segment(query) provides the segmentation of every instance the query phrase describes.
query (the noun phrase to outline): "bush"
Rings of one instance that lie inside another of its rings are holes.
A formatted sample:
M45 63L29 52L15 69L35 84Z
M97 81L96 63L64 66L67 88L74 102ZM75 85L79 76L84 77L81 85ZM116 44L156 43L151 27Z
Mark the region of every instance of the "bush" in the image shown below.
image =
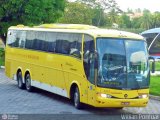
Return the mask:
M5 52L3 48L0 48L0 66L3 65L4 65Z
M159 88L160 84L159 79L160 77L158 76L151 76L150 87L150 94L158 96L160 96L160 91L159 93L160 90L160 86Z
M155 69L156 71L160 71L160 61L156 61L155 64ZM152 70L152 62L150 62L150 70Z

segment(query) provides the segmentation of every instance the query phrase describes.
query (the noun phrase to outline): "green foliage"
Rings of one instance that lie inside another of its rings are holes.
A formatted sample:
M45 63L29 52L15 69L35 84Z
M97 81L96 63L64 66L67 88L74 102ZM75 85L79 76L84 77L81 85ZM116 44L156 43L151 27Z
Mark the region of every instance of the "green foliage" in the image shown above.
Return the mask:
M127 14L122 14L119 18L119 23L118 21L120 28L131 28L131 21L129 17L130 16L125 15Z
M119 25L119 29L132 32L139 33L147 29L158 27L160 27L160 12L151 13L149 10L143 10L143 11L139 8L134 11L132 9L128 9L126 13L123 12L118 5L115 0L76 0L76 2L67 2L67 4L65 4L67 0L13 0L0 0L1 7L0 8L0 36L4 39L6 38L1 35L6 32L9 26L20 24L31 26L46 23L51 23L58 22L62 23L81 24L88 24L101 27L109 27L111 28L114 23L118 24ZM130 19L129 14L133 14L136 13L143 13L143 16L135 17L131 18Z
M109 24L109 22L110 22L108 18L105 14L103 10L98 8L95 8L93 9L94 15L92 19L92 25L97 26L106 26L104 25Z
M146 30L143 28L141 28L141 24L142 18L140 17L136 18L135 18L131 21L132 27L133 28L137 29L140 28Z
M150 27L160 27L160 21L159 23L160 19L160 12L155 12L151 17L151 22L152 26Z
M149 10L144 10L143 12L143 16L136 18L135 18L131 21L132 23L132 28L141 28L146 30L147 29L155 28L156 27L160 27L160 21L159 23L160 19L160 12L151 13Z
M142 18L141 23L141 27L146 29L150 29L151 27L151 18L152 16L150 12L151 11L145 10L144 9Z
M142 28L119 28L119 30L121 30L130 32L138 34L142 33L142 32L146 30Z
M156 70L159 71L160 71L160 62L156 62Z
M119 25L119 29L126 30L132 32L139 33L145 30L157 27L160 27L160 12L151 13L149 10L145 9L146 10L140 10L142 9L138 8L134 11L132 9L128 9L126 13L121 10L115 0L97 0L99 1L93 0L77 0L77 3L80 2L87 5L89 10L94 11L91 17L92 17L92 25L103 27L110 27L115 23ZM133 17L131 16L129 15L133 15ZM137 14L138 12L139 14L139 15ZM87 22L86 23L87 25Z
M160 61L156 61L158 62L155 62L155 71L160 71ZM150 62L150 70L152 70L152 62Z
M0 48L0 66L3 65L4 65L4 63L5 53L3 48Z
M66 10L65 10L63 18L62 18L58 21L61 23L65 23L80 24L92 24L93 13L92 8L88 7L86 4L73 2L72 3L68 3L66 7Z
M91 24L95 26L111 26L114 20L114 22L116 22L118 18L118 13L121 12L121 11L118 6L115 0L102 0L98 1L94 0L78 0L75 2L69 2L66 7L66 9L64 15L59 21L59 22L64 23L76 23L87 24ZM110 12L107 15L104 11L106 10Z
M160 86L159 88L160 84L160 76L151 76L150 89L150 94L160 96Z
M1 4L0 11L0 34L6 33L8 27L12 25L22 24L29 25L34 25L44 23L49 23L56 22L59 17L61 16L64 10L65 4L65 0L0 0L0 6Z

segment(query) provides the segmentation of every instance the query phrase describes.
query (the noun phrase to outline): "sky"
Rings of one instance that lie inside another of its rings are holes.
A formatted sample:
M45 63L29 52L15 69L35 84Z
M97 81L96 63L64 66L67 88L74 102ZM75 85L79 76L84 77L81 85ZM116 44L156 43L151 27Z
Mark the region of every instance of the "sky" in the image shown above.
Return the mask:
M160 0L116 0L116 1L120 7L123 11L127 11L127 8L133 9L134 10L138 8L143 9L141 10L146 9L147 9L151 11L152 12L159 11L160 13ZM71 1L76 1L74 0L68 0Z
M159 11L160 13L160 0L116 0L116 1L122 10L125 11L128 9L126 8L134 9L132 10L139 8L143 10L144 9L148 9L152 12Z

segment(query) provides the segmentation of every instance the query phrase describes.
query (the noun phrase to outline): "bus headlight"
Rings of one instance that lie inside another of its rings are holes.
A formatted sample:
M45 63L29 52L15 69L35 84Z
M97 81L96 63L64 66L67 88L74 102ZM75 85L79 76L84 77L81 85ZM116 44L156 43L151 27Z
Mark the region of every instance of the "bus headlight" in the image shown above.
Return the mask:
M139 98L143 98L143 99L148 97L148 94L139 94Z
M112 96L107 94L99 93L100 97L105 98L111 98Z

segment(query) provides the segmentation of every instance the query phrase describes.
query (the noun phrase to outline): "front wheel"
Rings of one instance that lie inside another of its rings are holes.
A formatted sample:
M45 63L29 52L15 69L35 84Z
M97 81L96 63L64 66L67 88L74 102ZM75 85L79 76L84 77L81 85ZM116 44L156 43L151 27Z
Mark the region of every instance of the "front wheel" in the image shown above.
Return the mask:
M27 74L25 78L25 82L26 88L28 92L32 92L33 91L33 87L31 85L31 79L29 74Z
M81 109L82 108L82 104L80 102L80 95L78 87L76 87L74 93L74 105L77 109Z

